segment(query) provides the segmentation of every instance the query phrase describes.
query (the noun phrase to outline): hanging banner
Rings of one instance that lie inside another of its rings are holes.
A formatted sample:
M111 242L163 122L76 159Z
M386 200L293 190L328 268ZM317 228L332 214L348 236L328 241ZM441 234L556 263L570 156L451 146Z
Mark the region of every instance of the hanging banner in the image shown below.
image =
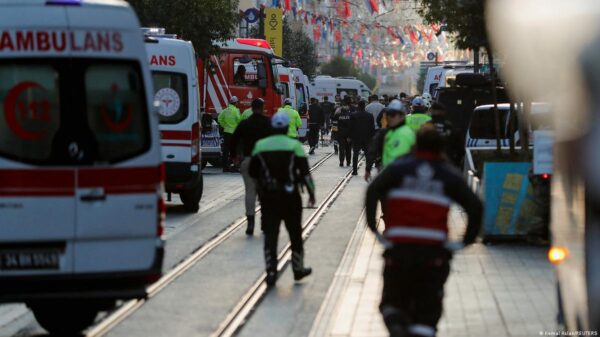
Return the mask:
M283 31L282 9L278 8L266 8L265 11L266 16L265 23L265 36L267 41L273 49L276 55L282 57Z

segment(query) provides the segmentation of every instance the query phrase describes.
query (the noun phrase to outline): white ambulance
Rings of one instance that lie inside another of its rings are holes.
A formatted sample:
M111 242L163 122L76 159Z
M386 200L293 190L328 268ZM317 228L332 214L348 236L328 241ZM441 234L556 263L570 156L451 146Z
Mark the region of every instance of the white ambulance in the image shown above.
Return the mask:
M113 306L116 299L139 298L146 296L145 287L161 277L164 243L162 239L164 217L163 184L157 113L151 113L154 93L142 34L135 14L125 1L0 0L0 302L25 302L32 310L39 323L54 334L62 336L84 329L93 322L98 311Z
M298 130L298 134L299 140L303 142L306 138L308 130L308 103L309 99L308 90L308 80L300 68L290 68L282 65L278 65L277 68L279 76L279 85L281 86L284 98L289 98L292 103L292 107L300 113L302 125Z
M341 99L348 95L354 99L357 103L360 98L368 98L371 94L371 89L363 82L353 77L333 77L324 75L320 75L313 80L309 88L310 96L317 98L321 103L326 95L330 102L335 102L335 97L339 95Z
M169 201L172 193L178 193L186 209L191 212L198 211L203 189L203 182L201 169L200 126L200 109L198 85L198 74L196 66L196 55L191 42L177 39L175 35L166 35L164 28L144 28L146 48L154 85L154 101L160 105L159 113L162 153L166 174L166 189Z

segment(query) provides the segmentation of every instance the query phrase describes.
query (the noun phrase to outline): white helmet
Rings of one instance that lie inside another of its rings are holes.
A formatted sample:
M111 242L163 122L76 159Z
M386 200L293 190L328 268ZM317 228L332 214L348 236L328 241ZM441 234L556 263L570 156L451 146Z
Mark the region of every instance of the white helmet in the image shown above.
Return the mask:
M388 105L386 109L391 112L400 112L404 114L406 114L406 108L402 102L396 99L393 99Z
M432 102L430 101L432 101L432 97L431 94L428 93L424 93L421 97L425 100Z

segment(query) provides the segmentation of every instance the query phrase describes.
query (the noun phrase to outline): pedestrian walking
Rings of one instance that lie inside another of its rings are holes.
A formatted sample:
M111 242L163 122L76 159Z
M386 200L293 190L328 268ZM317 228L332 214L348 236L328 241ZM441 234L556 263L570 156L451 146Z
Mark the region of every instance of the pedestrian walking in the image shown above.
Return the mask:
M324 122L324 114L316 98L311 98L311 103L309 107L308 118L308 142L310 147L309 154L314 154L315 149L318 145L319 139L319 134L321 129Z
M352 113L351 100L349 96L343 98L342 105L336 110L333 119L337 124L336 140L338 142L340 167L343 167L344 159L346 162L346 166L350 166L351 157L350 134L350 118Z
M277 245L280 224L283 219L290 238L292 253L292 267L295 280L299 280L312 273L312 269L304 266L304 256L301 221L302 215L302 201L300 191L301 186L305 186L309 194L308 207L313 207L315 203L315 187L309 169L307 157L300 142L287 136L290 120L287 114L283 112L277 112L271 120L273 135L258 141L254 147L250 164L250 175L257 180L257 188L261 205L262 223L265 233L264 252L267 276L266 282L269 287L275 285L277 278Z
M249 170L252 152L257 141L270 136L272 132L270 119L266 114L264 107L264 101L260 98L253 100L251 105L252 113L247 119L240 122L233 135L231 141L231 152L232 156L237 158L233 161L238 161L235 151L240 144L242 149L240 168L245 188L245 211L247 219L247 224L246 235L253 235L255 224L255 210L257 193L254 179L250 175Z
M441 159L442 138L435 130L433 126L425 126L418 133L415 153L395 162L384 169L367 188L366 207L368 227L385 246L382 299L379 308L391 337L418 336L435 337L437 324L442 314L443 292L445 283L450 270L451 251L472 244L475 240L481 226L482 210L481 202L468 186L462 176ZM447 219L451 200L457 203L467 212L468 224L462 243L447 243L448 232ZM378 233L376 211L379 200L384 212L385 229L382 234Z
M353 170L351 175L357 175L359 153L361 150L366 154L368 151L368 147L375 132L373 116L365 110L366 106L366 102L362 99L358 104L357 112L351 115L350 122L350 134L353 152L352 161Z
M412 102L412 113L406 117L406 123L415 133L426 123L431 121L431 117L427 113L428 108L427 108L424 100L420 97L415 97Z
M288 132L288 136L295 139L298 139L298 130L302 125L302 121L299 112L294 109L291 105L292 103L291 99L286 98L284 102L284 106L278 110L286 113L290 119Z
M325 134L329 134L329 133L331 129L331 118L333 115L335 111L335 104L329 101L328 96L324 96L323 101L320 105L323 112L325 124L325 130L326 130Z
M379 115L385 107L384 105L379 102L379 99L377 95L371 95L369 98L369 103L370 104L366 105L365 110L373 116L375 129L379 129L381 127L376 122Z
M229 101L229 105L218 114L218 122L223 131L222 156L222 160L223 172L234 172L237 170L233 167L231 167L231 162L230 153L232 149L231 146L231 138L236 128L241 120L240 112L237 106L238 104L238 99L236 96L232 96Z
M379 161L382 168L388 165L396 159L402 156L409 154L415 142L415 133L405 122L406 110L403 104L398 100L393 100L384 111L388 125L388 128L380 130L373 138L366 157L365 180L370 180L372 167Z

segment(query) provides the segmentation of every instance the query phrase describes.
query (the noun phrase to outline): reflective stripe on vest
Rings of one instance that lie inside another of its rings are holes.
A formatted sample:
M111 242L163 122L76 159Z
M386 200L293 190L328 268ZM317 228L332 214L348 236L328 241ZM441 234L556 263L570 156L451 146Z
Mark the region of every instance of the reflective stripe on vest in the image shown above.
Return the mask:
M387 196L389 198L398 198L409 199L415 201L421 201L442 206L451 206L451 200L444 196L431 193L426 193L412 190L404 189L392 189Z
M384 235L385 237L390 239L397 238L404 238L423 239L443 242L447 239L447 234L444 230L424 228L411 227L407 227L395 226L397 227L392 227L385 230Z

